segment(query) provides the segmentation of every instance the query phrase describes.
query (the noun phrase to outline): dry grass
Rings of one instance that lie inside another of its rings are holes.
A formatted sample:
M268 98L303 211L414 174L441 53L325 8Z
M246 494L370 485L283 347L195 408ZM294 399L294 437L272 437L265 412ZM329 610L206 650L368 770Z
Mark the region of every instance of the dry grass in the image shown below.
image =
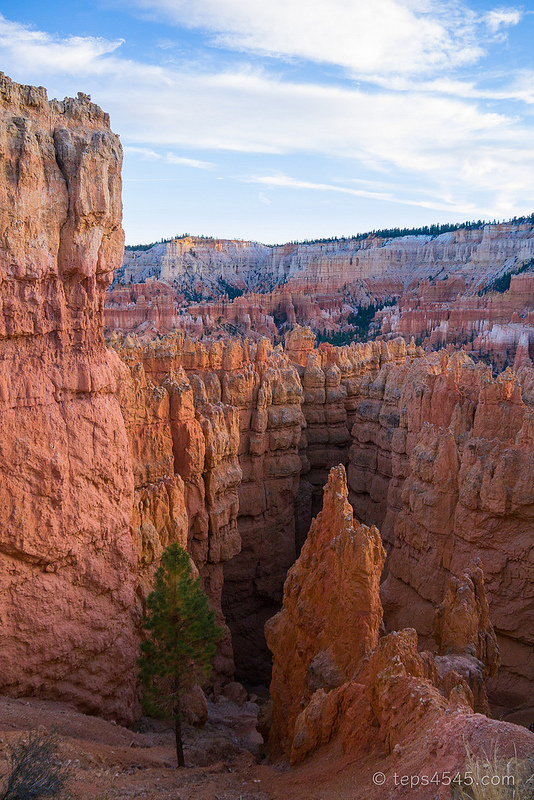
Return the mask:
M515 757L504 759L500 757L495 749L492 756L475 757L468 749L468 755L463 773L462 786L454 790L453 796L454 800L534 800L534 759L519 759Z

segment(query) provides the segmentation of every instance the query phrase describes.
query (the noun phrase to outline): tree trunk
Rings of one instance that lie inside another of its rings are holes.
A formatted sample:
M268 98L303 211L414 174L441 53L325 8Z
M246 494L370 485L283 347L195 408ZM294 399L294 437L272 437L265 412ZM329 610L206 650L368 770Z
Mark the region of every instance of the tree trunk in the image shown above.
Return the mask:
M173 711L175 724L176 753L177 757L177 764L178 768L185 767L182 739L181 711L179 679L177 674L175 680L175 698Z

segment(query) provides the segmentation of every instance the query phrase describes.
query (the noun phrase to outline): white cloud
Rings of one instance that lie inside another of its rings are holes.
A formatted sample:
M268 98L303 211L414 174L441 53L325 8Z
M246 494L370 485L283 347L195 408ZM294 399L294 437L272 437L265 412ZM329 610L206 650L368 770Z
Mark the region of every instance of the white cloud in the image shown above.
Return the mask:
M103 38L71 36L62 39L8 20L0 14L0 48L16 56L27 70L38 69L46 72L60 70L73 74L83 73L89 69L93 72L99 72L99 60L117 50L124 41L120 39L111 41Z
M345 164L346 178L357 177L363 168L380 174L396 187L386 191L337 185L334 181L292 178L280 175L256 181L275 190L302 189L451 210L482 215L503 217L534 205L534 157L531 126L520 119L478 106L478 98L492 95L478 91L475 85L451 80L448 76L419 83L404 74L392 90L365 91L359 88L282 81L261 70L243 69L207 72L191 67L149 65L120 57L120 41L55 37L0 18L0 55L3 68L16 80L31 83L45 82L61 95L81 90L91 93L94 100L111 113L112 122L132 156L200 169L212 169L213 163L194 158L199 149L248 153L317 155L340 159ZM513 77L511 88L501 89L503 95L533 102L531 72ZM421 13L427 6L417 1L403 5L407 14Z
M173 164L186 166L194 168L208 170L213 169L214 165L212 163L190 158L177 156L172 153L167 153L166 158L167 162Z
M214 43L227 48L287 58L295 57L339 65L356 75L379 74L415 74L438 71L452 66L473 63L483 53L476 41L476 15L456 0L288 0L163 0L136 0L136 6L176 24L209 30L216 36Z
M397 186L395 191L388 193L349 188L327 183L319 183L297 179L283 174L272 174L261 176L252 176L241 179L245 182L262 184L274 189L293 189L317 192L331 192L344 194L356 197L391 203L396 203L443 211L471 213L473 209L472 203L463 203L432 200L427 200L422 197L411 199L401 190Z
M143 160L147 160L152 161L161 159L161 155L153 150L145 147L132 146L126 145L123 149L125 154L130 154L140 156Z
M492 33L496 33L502 28L506 28L518 24L522 18L523 14L520 9L512 8L501 8L490 11L484 16L484 20Z
M123 148L126 155L134 155L138 156L144 160L153 161L164 159L169 164L184 166L200 169L209 170L213 169L214 165L210 162L203 161L182 156L178 156L172 152L168 152L164 155L146 147L126 145Z
M291 177L284 174L279 173L260 176L253 176L241 179L245 182L258 183L274 188L287 188L304 189L316 191L332 191L341 193L350 194L355 196L385 200L392 200L392 196L387 194L347 188L329 184L300 180Z

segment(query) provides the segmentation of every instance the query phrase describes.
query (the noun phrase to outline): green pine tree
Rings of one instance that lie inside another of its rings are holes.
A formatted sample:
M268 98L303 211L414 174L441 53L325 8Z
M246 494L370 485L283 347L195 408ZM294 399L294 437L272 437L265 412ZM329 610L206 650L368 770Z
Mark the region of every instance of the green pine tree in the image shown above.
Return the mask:
M221 637L221 629L215 624L215 616L201 587L200 578L193 577L189 554L175 542L164 551L161 565L156 572L154 588L147 600L147 612L143 625L148 632L148 637L141 645L141 655L139 659L140 677L143 688L143 708L147 715L172 718L175 726L177 760L179 768L185 766L182 741L181 714L181 696L209 675L216 649L216 641Z

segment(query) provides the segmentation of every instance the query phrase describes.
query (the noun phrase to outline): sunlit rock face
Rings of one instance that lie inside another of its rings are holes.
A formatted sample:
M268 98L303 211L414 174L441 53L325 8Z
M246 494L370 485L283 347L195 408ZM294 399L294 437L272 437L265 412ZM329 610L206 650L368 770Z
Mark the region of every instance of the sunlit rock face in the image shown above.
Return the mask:
M0 612L3 630L0 657L0 687L3 692L61 698L91 712L128 720L134 714L137 643L132 622L135 605L136 549L129 526L133 495L133 477L124 422L115 393L125 366L103 345L102 328L103 295L122 256L120 173L122 156L119 141L109 128L109 118L86 97L48 102L45 89L18 85L2 75L0 79L0 133L3 157L0 173L0 278L2 286L0 314L0 395L2 426L0 441Z

